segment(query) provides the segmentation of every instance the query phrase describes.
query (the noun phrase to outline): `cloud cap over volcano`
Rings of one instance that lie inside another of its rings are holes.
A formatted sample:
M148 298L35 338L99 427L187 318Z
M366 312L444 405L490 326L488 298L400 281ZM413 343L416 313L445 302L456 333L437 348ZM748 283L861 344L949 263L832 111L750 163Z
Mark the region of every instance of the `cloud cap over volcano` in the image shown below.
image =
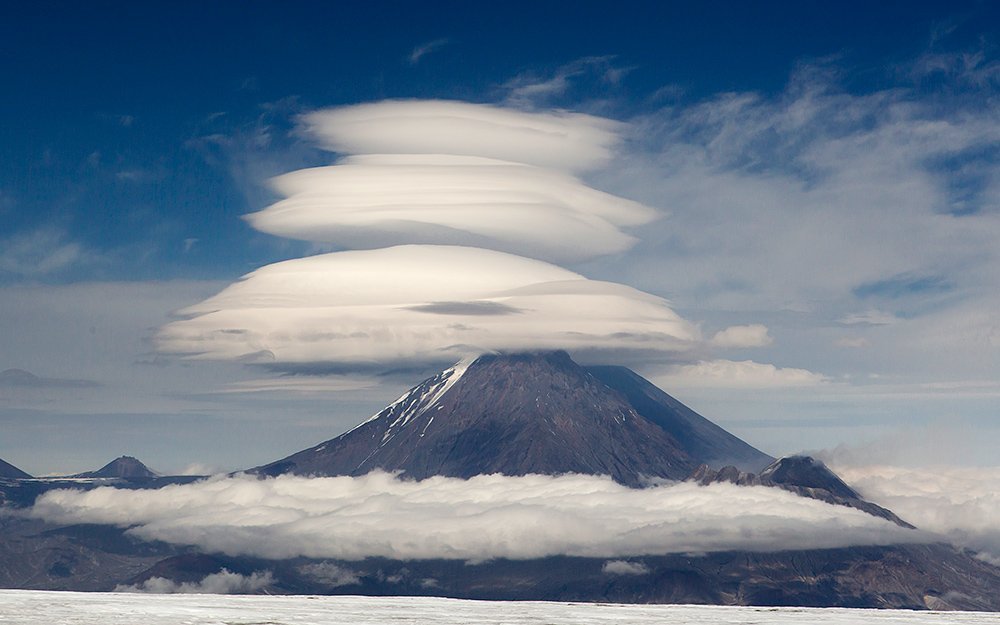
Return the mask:
M194 355L198 358L283 363L311 363L386 364L403 361L445 361L472 354L498 350L582 349L588 351L647 352L688 350L700 337L697 327L677 316L664 300L623 285L592 280L554 265L490 250L445 246L399 246L385 249L332 253L264 266L206 301L179 312L190 317L166 325L157 336L161 351Z
M433 100L382 102L315 111L301 118L306 130L328 149L351 155L334 165L297 171L278 177L273 185L288 198L246 218L252 226L268 233L354 249L281 262L261 268L202 303L179 312L184 318L162 328L157 337L160 350L198 358L299 365L312 363L379 367L396 363L440 363L483 352L557 350L649 355L690 351L701 339L699 328L674 314L666 300L617 283L596 281L540 260L577 260L627 250L636 240L620 228L647 224L658 214L644 205L588 187L569 172L600 166L610 159L625 124L602 118L560 111L535 113L487 105Z

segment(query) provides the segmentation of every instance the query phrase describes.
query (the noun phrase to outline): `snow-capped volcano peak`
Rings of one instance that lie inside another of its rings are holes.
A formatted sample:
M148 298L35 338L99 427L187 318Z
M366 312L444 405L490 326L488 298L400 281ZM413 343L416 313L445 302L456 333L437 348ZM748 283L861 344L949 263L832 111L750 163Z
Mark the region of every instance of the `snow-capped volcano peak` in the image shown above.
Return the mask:
M460 362L418 384L373 417L336 438L273 463L250 470L259 474L358 475L377 469L402 472L405 476L420 479L437 475L461 477L494 473L510 475L579 473L609 475L627 485L640 485L649 477L683 479L701 463L713 463L720 457L761 468L773 460L673 400L634 374L624 382L608 371L587 370L576 363L564 352L485 355Z
M387 429L383 442L388 438L392 429L405 426L415 418L425 413L437 404L444 395L462 376L476 358L471 356L461 360L449 368L444 370L405 392L388 406L344 434L348 434L372 422L385 419L391 416L392 420Z

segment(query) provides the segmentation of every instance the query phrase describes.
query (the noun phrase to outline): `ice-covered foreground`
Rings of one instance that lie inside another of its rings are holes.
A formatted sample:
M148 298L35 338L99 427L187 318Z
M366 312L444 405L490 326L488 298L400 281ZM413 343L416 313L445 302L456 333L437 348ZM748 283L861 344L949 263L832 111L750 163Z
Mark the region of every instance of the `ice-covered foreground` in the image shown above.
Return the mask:
M206 595L144 595L117 593L84 593L0 590L0 624L75 625L293 625L328 624L374 625L437 624L475 625L481 623L569 625L632 624L776 624L906 624L925 625L952 624L1000 624L1000 614L961 612L917 612L893 610L722 607L718 606L664 606L538 602L490 602L432 598L388 597L244 596Z

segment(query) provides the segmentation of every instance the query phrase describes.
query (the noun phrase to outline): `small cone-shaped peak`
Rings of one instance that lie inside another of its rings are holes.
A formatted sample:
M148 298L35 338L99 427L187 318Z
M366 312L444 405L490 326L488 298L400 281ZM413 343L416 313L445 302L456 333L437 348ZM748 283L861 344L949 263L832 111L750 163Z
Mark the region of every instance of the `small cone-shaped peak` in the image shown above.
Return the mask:
M96 471L82 473L73 477L92 478L124 478L128 479L143 478L153 478L159 475L152 471L136 458L129 456L122 456L117 458L100 469Z

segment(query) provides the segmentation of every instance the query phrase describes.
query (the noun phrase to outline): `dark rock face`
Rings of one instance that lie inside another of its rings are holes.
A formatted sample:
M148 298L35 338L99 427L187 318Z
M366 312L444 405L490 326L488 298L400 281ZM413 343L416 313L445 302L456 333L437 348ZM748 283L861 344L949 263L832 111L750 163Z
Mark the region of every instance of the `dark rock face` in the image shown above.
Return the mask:
M742 471L731 465L718 470L713 469L707 465L702 465L687 478L705 485L713 483L726 482L744 486L765 486L782 488L801 496L816 499L837 505L848 506L885 519L908 529L916 529L887 509L865 500L838 477L821 462L809 456L791 456L776 461L757 474Z
M731 465L745 471L759 471L774 462L774 458L758 450L692 410L631 370L620 366L591 366L586 369L607 386L622 394L637 412L669 433L694 457L711 467L718 468Z
M629 557L630 573L617 572L605 559L558 556L533 560L499 560L477 563L441 559L410 561L371 558L356 562L299 558L277 561L219 555L187 553L166 557L118 582L105 581L103 588L111 589L117 584L137 584L154 577L193 584L222 569L246 575L256 571L270 571L275 582L266 589L267 593L348 594L410 596L437 596L489 600L599 601L630 603L680 603L697 604L969 610L1000 611L1000 596L994 591L1000 583L1000 570L946 545L934 544L757 553L723 552L697 556L679 555ZM49 583L62 583L93 570L88 564L62 556L69 578L47 572ZM86 549L93 539L76 539L73 532L75 542L62 543L63 549ZM121 566L115 574L124 576L129 570Z
M54 527L37 520L0 514L0 587L41 590L110 591L119 583L132 577L177 551L174 547L153 543L144 543L125 534L125 529L111 526L81 525Z
M436 475L459 477L496 473L510 475L579 473L608 475L624 485L640 486L649 478L684 479L697 465L735 457L752 466L773 460L694 413L627 369L609 368L593 372L574 363L564 351L537 354L489 355L444 371L418 385L374 417L341 436L278 461L250 470L263 475L360 475L375 469L403 472L406 477L421 479Z
M121 456L96 471L87 472L71 476L75 478L111 478L134 479L150 479L158 477L158 474L152 471L136 458L129 456Z
M30 479L32 476L27 473L8 463L1 459L0 460L0 478L17 479Z

